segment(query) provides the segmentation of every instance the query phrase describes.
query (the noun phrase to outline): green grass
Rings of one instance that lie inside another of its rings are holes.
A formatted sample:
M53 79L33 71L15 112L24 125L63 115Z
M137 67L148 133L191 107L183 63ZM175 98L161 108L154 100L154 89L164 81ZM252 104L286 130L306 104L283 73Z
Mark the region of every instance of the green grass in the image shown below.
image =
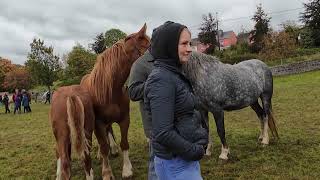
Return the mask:
M264 148L257 143L257 139L259 132L259 123L255 114L250 108L226 113L225 118L226 134L232 157L229 163L221 163L218 159L220 151L220 144L212 119L210 126L214 142L213 155L201 160L201 168L204 179L318 179L320 175L320 83L320 71L275 78L275 85L273 101L273 112L278 124L280 140L275 142L272 138L270 145ZM33 112L29 114L3 114L4 107L1 105L0 124L0 179L55 179L56 167L56 161L54 151L54 140L48 118L49 105L37 104L32 104ZM147 178L148 150L144 136L137 103L131 103L131 124L129 133L130 155L134 170L134 179L139 180ZM72 163L72 179L85 179L80 160L74 159ZM110 159L113 171L117 179L121 178L122 156ZM95 157L97 150L97 144L94 140L93 161L95 179L101 179L101 168L100 163ZM119 127L114 125L117 136L119 141Z

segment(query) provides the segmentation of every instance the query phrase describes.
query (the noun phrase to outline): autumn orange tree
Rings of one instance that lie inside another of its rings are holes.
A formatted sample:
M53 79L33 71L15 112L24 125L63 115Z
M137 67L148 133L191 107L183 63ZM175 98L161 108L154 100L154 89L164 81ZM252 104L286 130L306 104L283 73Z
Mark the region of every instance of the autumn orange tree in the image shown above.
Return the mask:
M7 74L8 73L12 71L15 67L15 65L11 63L12 62L8 59L0 58L0 91L4 91L6 90L3 83L4 83L5 78Z
M21 66L22 67L17 67L15 68L11 71L7 73L6 74L3 83L4 89L11 92L15 89L17 88L20 89L29 89L31 84L30 83L30 75L28 71L27 71L25 67Z

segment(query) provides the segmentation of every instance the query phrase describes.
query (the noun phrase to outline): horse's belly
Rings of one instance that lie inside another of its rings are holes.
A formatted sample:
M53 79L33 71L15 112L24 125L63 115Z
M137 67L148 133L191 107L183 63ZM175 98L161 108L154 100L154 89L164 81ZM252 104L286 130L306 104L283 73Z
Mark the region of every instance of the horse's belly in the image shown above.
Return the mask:
M249 106L257 101L259 97L257 96L250 96L252 97L238 98L232 99L228 101L228 100L224 102L223 106L222 104L223 109L229 111L234 110L238 110Z
M100 107L95 109L99 111L97 112L98 116L98 119L100 119L107 122L113 122L118 120L118 118L119 120L121 115L120 111L120 107L117 105L109 105L106 107Z

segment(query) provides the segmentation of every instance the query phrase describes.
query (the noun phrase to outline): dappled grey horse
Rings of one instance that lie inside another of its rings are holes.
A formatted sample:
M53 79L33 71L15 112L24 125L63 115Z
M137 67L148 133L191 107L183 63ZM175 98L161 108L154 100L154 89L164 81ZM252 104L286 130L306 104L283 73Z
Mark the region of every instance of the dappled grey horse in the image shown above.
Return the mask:
M230 111L240 109L249 106L255 111L261 123L261 131L259 139L263 145L269 145L268 127L274 136L278 137L277 128L271 113L271 100L273 92L273 80L272 73L266 64L259 60L254 59L241 62L235 65L225 64L221 62L215 57L207 55L201 53L193 52L190 59L186 65L183 65L183 70L186 76L189 80L200 103L202 108L212 113L214 117L218 134L222 144L221 153L219 158L227 160L230 151L225 138L224 117L224 110ZM262 108L258 102L259 97L261 100Z

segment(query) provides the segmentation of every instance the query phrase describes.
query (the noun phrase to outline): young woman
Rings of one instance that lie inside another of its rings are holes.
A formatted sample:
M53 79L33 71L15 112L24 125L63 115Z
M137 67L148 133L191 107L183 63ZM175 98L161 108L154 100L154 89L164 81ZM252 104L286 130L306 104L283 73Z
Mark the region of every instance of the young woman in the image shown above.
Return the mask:
M146 110L150 113L152 121L152 133L151 140L155 156L155 168L157 176L160 180L181 179L187 179L198 180L202 179L200 169L199 160L203 157L208 141L208 135L206 130L201 127L201 119L196 115L195 106L195 101L190 84L182 73L181 66L183 63L187 63L190 57L191 51L190 43L191 39L191 34L187 27L178 23L171 22L167 22L159 27L153 36L153 40L151 43L151 53L154 58L154 68L146 81L144 95Z

